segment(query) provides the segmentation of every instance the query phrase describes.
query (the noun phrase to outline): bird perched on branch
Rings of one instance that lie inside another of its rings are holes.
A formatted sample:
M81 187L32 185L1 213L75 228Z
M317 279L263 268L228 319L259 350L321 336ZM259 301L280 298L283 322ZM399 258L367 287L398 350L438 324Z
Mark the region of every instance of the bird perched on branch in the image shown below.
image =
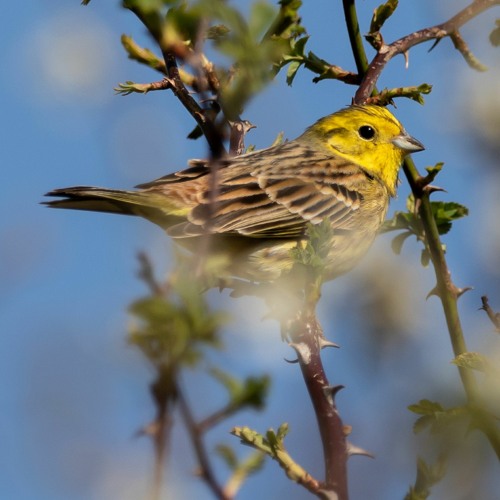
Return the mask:
M140 216L160 226L177 242L194 251L205 234L211 234L211 252L226 254L233 275L257 281L270 281L289 271L294 265L292 250L307 243L307 227L328 220L332 230L325 262L325 279L331 279L350 270L367 251L385 218L390 198L395 196L399 170L405 155L425 149L421 143L409 135L398 121L387 109L372 105L354 105L322 118L294 140L262 150L216 161L192 160L186 169L137 186L138 190L130 191L80 186L53 190L46 195L63 198L45 203L50 207L115 213Z

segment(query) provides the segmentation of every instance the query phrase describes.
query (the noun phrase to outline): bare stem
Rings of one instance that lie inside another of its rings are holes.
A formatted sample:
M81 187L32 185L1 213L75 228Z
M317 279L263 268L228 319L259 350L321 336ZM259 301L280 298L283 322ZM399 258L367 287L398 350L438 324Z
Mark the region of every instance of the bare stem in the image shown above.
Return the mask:
M170 412L171 408L171 404L175 398L175 389L171 383L173 375L170 370L159 370L156 379L151 385L151 390L156 408L156 418L143 432L152 437L155 453L154 475L153 480L151 498L153 500L159 500L161 497L162 484L170 432L172 427L172 421Z
M223 488L219 485L212 468L205 445L202 438L203 432L195 421L190 408L181 389L177 386L177 398L182 416L195 451L199 466L199 473L209 487L216 498L220 500L231 500L231 497L227 495Z

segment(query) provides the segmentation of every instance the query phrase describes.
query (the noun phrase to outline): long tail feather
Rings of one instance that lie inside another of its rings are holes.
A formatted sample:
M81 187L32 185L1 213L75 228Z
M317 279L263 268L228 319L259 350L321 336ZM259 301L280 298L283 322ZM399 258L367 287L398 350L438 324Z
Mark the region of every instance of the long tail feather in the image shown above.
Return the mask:
M57 208L114 213L128 215L141 216L162 227L166 228L179 221L179 216L171 214L175 209L169 205L167 196L155 193L136 191L129 191L83 186L68 187L47 192L46 196L63 198L41 203L52 208Z
M135 209L139 205L145 205L145 197L138 192L115 190L83 186L77 186L73 187L58 189L49 192L44 196L59 197L64 199L55 200L41 203L52 208L59 208L92 211L115 213L130 215L139 215Z

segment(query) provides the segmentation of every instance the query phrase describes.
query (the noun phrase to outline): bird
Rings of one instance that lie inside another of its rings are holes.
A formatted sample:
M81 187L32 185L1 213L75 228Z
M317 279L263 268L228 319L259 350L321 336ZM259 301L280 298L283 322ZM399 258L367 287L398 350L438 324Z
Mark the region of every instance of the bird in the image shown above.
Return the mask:
M332 230L324 265L324 280L331 280L351 270L369 249L386 216L390 199L396 195L400 167L406 155L425 149L421 142L409 135L393 114L384 107L369 104L349 106L320 119L297 138L268 148L232 157L225 157L215 160L189 160L187 168L137 186L135 191L83 186L70 187L52 190L45 195L59 198L44 203L50 207L140 216L160 226L177 243L193 252L200 246L201 239L210 234L210 252L227 257L230 275L255 282L272 282L289 273L294 267L293 249L303 248L308 242L308 227L327 221Z

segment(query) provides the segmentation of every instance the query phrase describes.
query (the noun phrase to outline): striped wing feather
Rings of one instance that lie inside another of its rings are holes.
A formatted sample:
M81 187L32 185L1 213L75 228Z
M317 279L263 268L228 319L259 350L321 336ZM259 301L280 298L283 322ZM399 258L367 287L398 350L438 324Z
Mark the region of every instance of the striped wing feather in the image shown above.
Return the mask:
M360 167L337 157L320 152L296 141L292 141L276 147L220 162L217 172L217 190L215 194L210 188L211 177L206 163L201 161L193 162L190 168L137 187L153 191L160 190L169 196L175 196L185 189L190 182L201 183L202 189L192 189L192 209L187 220L168 228L169 235L180 238L199 235L208 229L217 233L234 233L257 238L295 238L303 235L307 222L318 223L326 217L330 218L335 227L348 229L352 214L359 209L362 196L358 191L346 187L347 182L366 177ZM184 183L182 189L176 189L176 183Z

